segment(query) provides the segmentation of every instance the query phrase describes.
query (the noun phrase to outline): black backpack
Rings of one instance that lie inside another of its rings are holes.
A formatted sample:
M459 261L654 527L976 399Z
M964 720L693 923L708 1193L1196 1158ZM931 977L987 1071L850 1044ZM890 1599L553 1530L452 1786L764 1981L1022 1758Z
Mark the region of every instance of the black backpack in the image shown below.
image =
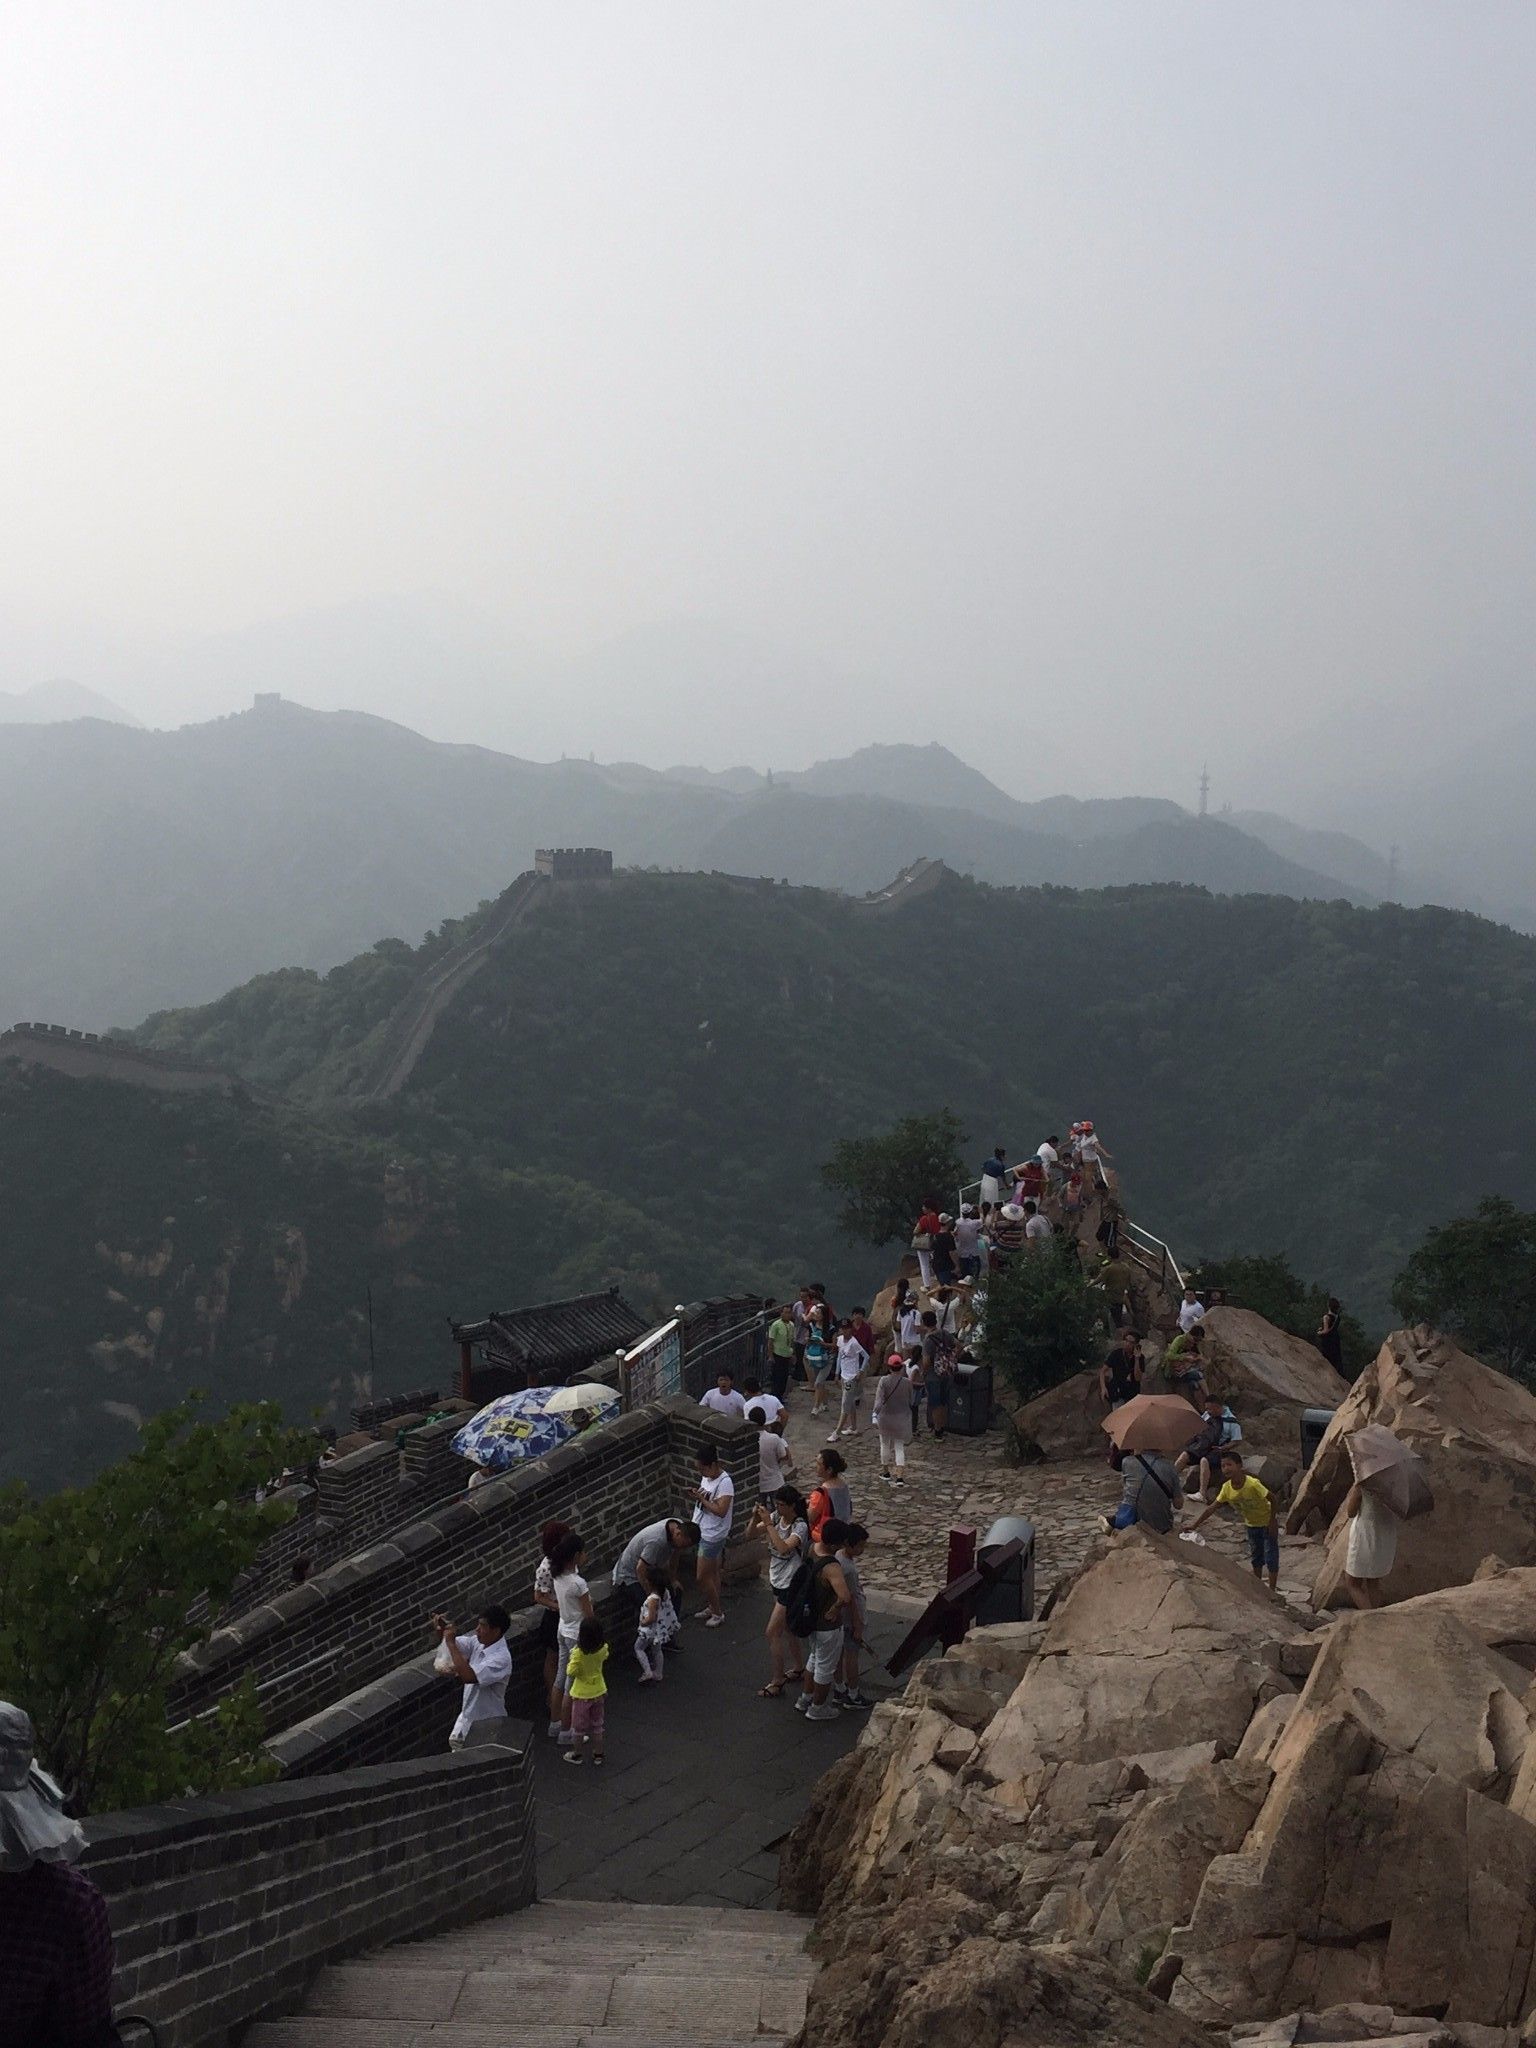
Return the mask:
M821 1608L820 1585L822 1569L830 1560L816 1556L814 1552L798 1566L786 1592L785 1603L785 1625L790 1634L802 1640L821 1631L824 1625Z

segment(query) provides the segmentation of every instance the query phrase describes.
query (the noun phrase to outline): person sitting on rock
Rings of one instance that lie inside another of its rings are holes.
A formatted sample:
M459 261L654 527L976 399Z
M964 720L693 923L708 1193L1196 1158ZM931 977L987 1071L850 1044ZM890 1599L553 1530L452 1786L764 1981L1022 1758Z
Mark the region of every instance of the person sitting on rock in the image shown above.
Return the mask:
M1278 1521L1272 1493L1257 1478L1246 1473L1242 1452L1231 1446L1219 1454L1223 1483L1215 1498L1190 1525L1191 1531L1198 1531L1219 1506L1235 1506L1245 1525L1253 1574L1261 1580L1267 1570L1270 1591L1277 1591L1279 1562Z
M1229 1408L1208 1390L1203 1402L1204 1423L1202 1428L1175 1460L1175 1469L1181 1476L1192 1466L1197 1467L1197 1489L1188 1493L1188 1499L1203 1502L1211 1487L1213 1473L1218 1470L1221 1450L1241 1440L1241 1428Z
M1181 1332L1172 1339L1164 1352L1162 1370L1170 1392L1182 1394L1197 1404L1203 1401L1205 1385L1202 1343L1204 1334L1203 1324L1197 1322L1189 1330Z
M1178 1312L1178 1325L1181 1333L1186 1333L1196 1324L1203 1321L1206 1313L1205 1304L1199 1299L1193 1286L1186 1286Z

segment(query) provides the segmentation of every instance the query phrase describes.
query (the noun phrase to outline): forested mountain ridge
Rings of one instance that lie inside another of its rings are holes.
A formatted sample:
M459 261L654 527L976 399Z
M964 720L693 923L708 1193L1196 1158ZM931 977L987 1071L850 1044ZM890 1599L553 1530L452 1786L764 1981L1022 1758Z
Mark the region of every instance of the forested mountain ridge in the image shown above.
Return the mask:
M400 1095L360 1105L357 1080L403 994L484 911L411 948L391 941L330 972L265 975L204 1008L156 1016L141 1040L246 1075L261 1097L184 1096L0 1067L0 1184L16 1192L0 1242L0 1387L12 1420L0 1469L44 1481L78 1475L126 1448L133 1418L205 1383L222 1399L269 1392L301 1418L318 1404L344 1416L373 1349L382 1386L419 1387L449 1374L447 1318L616 1282L646 1311L706 1293L822 1279L843 1304L875 1287L890 1257L844 1243L818 1172L834 1141L946 1103L964 1120L973 1168L998 1137L1016 1154L1083 1113L1099 1121L1137 1215L1184 1258L1280 1250L1379 1329L1390 1282L1427 1226L1495 1191L1536 1206L1536 1116L1527 1083L1536 1026L1536 942L1460 913L1208 894L1192 888L998 889L953 876L896 908L875 909L841 894L717 875L631 873L550 896L500 942L446 1011Z
M208 1001L251 975L296 966L325 971L384 936L413 939L503 888L547 844L611 847L621 865L745 872L864 892L921 855L999 883L1090 885L1172 880L1306 896L1353 894L1330 873L1275 852L1261 839L1158 800L1017 802L940 746L878 747L786 777L673 773L580 760L538 763L478 747L441 744L375 716L316 712L267 696L250 712L164 733L87 721L0 727L0 1021L39 1019L93 1029L125 1025L166 1004Z
M20 1477L41 1488L81 1479L132 1448L136 1420L167 1407L193 1387L211 1388L218 1402L273 1397L299 1423L320 1411L342 1426L373 1371L382 1390L451 1385L458 1366L446 1319L617 1283L647 1313L716 1288L730 1291L764 1271L764 1260L662 1225L602 1185L454 1156L414 1157L388 1141L250 1098L178 1094L0 1065L0 1183L16 1192L0 1242L0 1393L9 1426L0 1438L0 1483Z
M368 955L329 976L269 976L205 1009L152 1019L144 1040L287 1088L425 1156L451 1155L598 1180L678 1232L705 1232L760 1253L774 1269L808 1259L854 1281L814 1173L833 1138L879 1127L913 1109L949 1102L967 1123L977 1164L997 1135L1018 1149L1078 1114L1094 1114L1127 1167L1138 1211L1185 1256L1281 1247L1372 1315L1385 1315L1388 1284L1424 1227L1489 1192L1536 1195L1536 1118L1525 1082L1536 1029L1536 942L1463 913L1216 895L1193 889L1007 890L948 876L937 891L885 915L829 892L706 876L624 874L543 906L490 957L447 1012L399 1098L363 1113L347 1108L353 1078L338 1033L363 1049L410 977L410 954Z

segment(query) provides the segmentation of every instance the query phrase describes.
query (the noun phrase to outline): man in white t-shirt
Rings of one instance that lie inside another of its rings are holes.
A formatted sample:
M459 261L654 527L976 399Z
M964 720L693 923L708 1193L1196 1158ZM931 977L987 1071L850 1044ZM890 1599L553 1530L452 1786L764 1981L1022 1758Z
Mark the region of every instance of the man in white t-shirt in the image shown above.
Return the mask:
M1205 1304L1200 1301L1192 1287L1187 1287L1178 1312L1178 1320L1180 1331L1187 1334L1195 1324L1203 1321L1206 1313Z
M746 1397L734 1387L733 1375L728 1371L723 1371L718 1375L716 1386L708 1390L701 1398L699 1405L717 1414L731 1418L741 1418L745 1413Z
M1025 1215L1025 1237L1028 1242L1037 1244L1042 1243L1053 1235L1053 1228L1048 1218L1040 1211L1033 1201L1024 1203Z
M758 1442L759 1472L759 1493L765 1503L771 1504L793 1468L794 1462L789 1445L776 1427L767 1424L759 1431Z
M1059 1146L1060 1140L1053 1134L1040 1144L1036 1152L1048 1187L1061 1179Z
M692 1517L701 1531L696 1566L697 1582L706 1604L700 1615L706 1626L718 1627L724 1619L721 1597L721 1561L731 1529L734 1509L734 1483L714 1447L706 1446L698 1451L699 1480Z
M511 1616L500 1606L488 1606L480 1615L472 1633L458 1635L451 1621L439 1614L432 1618L458 1678L464 1683L462 1707L449 1736L450 1749L463 1749L471 1728L480 1721L507 1718L505 1696L513 1665L505 1639Z
M776 1428L788 1412L785 1402L773 1393L762 1390L758 1381L750 1378L743 1384L744 1412L748 1420L762 1422Z

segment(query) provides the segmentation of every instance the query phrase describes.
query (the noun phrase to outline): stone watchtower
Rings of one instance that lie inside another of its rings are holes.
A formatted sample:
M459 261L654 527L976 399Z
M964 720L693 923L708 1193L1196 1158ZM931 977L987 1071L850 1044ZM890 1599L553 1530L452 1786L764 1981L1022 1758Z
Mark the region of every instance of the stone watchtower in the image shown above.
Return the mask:
M612 880L613 872L612 851L594 848L536 849L534 860L535 872L557 882L570 881Z

